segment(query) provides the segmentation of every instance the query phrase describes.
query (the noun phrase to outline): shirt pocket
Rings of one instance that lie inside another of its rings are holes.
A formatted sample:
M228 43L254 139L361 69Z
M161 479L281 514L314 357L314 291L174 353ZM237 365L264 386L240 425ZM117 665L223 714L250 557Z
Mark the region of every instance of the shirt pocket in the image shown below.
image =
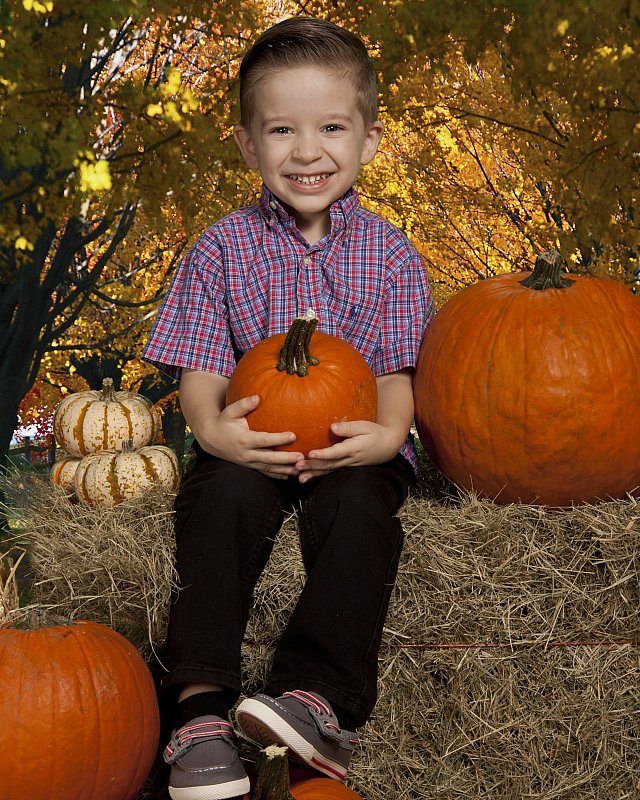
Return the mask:
M382 317L383 292L381 283L370 279L366 280L364 276L345 276L335 274L329 278L329 310L339 336L354 344L358 349L362 349L362 342L378 338Z

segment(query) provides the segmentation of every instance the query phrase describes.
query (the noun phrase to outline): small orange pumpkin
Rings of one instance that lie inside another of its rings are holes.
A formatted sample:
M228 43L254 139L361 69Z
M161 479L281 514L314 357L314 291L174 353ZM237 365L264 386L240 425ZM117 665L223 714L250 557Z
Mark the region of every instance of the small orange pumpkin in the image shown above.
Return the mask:
M152 676L141 655L124 637L104 625L88 621L46 623L41 627L0 627L0 684L2 691L0 702L0 750L4 766L0 794L4 800L132 800L143 786L155 758L160 732L159 710Z
M351 789L339 781L328 778L322 778L312 778L298 783L290 788L290 793L295 800L364 800L361 796Z
M306 778L290 786L290 779L288 761L288 747L272 744L260 751L256 764L257 778L252 796L253 800L364 800L361 796L337 780L322 777Z
M327 447L341 440L330 431L331 424L338 421L355 420L375 421L377 413L377 387L375 378L365 359L351 344L337 337L315 331L318 321L312 310L295 320L287 334L276 334L259 343L241 358L228 384L226 399L227 405L247 396L260 395L260 405L246 416L251 430L273 432L293 431L296 435L296 441L280 449L308 454L310 450Z

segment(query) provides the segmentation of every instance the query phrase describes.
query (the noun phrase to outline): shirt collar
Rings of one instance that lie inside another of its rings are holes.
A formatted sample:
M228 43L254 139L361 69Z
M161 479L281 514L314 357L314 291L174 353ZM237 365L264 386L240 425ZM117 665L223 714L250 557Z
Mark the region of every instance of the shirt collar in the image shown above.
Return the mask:
M351 187L344 195L333 203L330 208L331 234L334 235L345 228L353 218L360 205L356 187ZM279 199L263 184L258 206L261 214L268 221L273 221L274 217L285 224L295 225L293 218L283 206Z

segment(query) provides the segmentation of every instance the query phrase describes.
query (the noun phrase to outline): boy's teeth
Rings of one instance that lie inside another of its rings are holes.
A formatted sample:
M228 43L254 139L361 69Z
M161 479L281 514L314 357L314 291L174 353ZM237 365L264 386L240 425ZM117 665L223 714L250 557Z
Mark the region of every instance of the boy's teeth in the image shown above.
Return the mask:
M323 180L328 176L323 174L324 175L306 176L299 176L295 175L289 176L297 182L305 184L312 184Z

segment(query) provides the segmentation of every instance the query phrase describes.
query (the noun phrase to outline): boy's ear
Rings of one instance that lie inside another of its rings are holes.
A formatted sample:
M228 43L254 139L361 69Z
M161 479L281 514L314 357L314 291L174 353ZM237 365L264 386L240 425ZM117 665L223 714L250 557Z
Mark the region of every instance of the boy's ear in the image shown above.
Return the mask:
M258 162L254 145L249 131L242 125L236 125L233 130L233 134L236 142L247 165L252 169L258 169Z
M383 134L384 128L382 123L380 120L376 120L370 127L366 135L363 147L361 159L361 165L369 164L373 159L376 153Z

